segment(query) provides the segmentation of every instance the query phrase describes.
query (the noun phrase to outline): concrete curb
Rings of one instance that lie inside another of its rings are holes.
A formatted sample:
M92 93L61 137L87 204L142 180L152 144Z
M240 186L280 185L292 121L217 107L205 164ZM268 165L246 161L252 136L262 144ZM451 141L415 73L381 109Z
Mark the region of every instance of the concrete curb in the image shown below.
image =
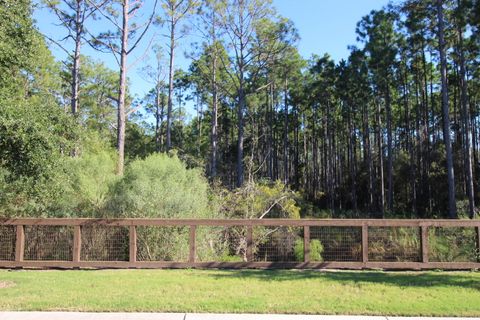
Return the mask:
M450 318L446 317L442 318L438 317L434 318L424 317L396 317L374 316L341 316L319 315L277 315L255 314L207 314L173 313L94 313L72 312L0 312L0 319L3 320L468 320L480 320L480 318Z

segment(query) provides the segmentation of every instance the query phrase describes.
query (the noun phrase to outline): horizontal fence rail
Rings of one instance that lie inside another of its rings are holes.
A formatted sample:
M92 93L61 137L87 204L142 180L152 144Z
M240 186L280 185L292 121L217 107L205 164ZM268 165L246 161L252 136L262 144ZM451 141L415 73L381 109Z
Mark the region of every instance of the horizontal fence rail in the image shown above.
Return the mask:
M480 220L426 220L310 219L211 220L207 219L46 219L14 219L0 218L0 267L7 268L289 268L374 269L480 269Z

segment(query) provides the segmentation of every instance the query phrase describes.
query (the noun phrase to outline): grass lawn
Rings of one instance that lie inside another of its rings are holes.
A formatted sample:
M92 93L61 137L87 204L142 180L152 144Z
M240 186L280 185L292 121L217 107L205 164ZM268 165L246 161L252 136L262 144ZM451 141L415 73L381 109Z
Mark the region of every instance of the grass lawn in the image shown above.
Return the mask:
M352 272L283 271L179 270L129 270L69 271L16 271L0 270L0 310L75 311L135 311L153 312L278 313L331 314L437 316L480 316L480 272Z

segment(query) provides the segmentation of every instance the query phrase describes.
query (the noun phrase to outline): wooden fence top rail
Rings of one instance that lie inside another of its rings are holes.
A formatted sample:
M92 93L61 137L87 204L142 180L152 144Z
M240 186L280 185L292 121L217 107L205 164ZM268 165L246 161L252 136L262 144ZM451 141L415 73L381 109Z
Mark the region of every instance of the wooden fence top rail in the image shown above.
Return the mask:
M363 226L382 227L419 227L423 226L440 227L480 227L480 220L450 220L440 219L436 220L432 219L157 219L135 218L113 219L75 218L0 218L0 225L39 225L62 226L83 226L94 225L117 226L189 226L193 225L198 226L285 226L292 227L315 226L361 227Z

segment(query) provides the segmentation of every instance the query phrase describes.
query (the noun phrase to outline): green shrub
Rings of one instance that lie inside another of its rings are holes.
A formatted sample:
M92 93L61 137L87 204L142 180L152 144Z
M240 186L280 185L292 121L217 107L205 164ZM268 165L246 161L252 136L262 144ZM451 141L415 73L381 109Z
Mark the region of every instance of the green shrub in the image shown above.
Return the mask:
M431 261L440 262L464 262L468 261L472 262L476 262L479 256L477 250L475 242L476 240L475 229L473 228L449 227L451 228L429 228L429 256Z
M42 103L30 101L36 99L32 99L20 102L0 101L0 216L56 216L56 200L61 199L65 188L66 179L65 174L68 169L66 163L72 150L77 147L83 132L79 125L55 103L48 102Z
M189 256L189 227L161 227L141 226L137 228L137 239L138 243L137 254L137 258L141 261L174 261L178 262L183 261L187 261ZM197 235L197 239L201 239L202 235Z
M242 258L238 256L234 255L228 255L226 254L222 256L219 259L220 262L243 262Z
M119 178L115 173L116 163L116 156L113 150L107 150L96 153L86 153L74 158L70 158L66 164L68 168L65 179L67 179L65 189L62 198L56 200L57 211L78 217L102 217L104 209L109 197L109 191L114 185Z
M310 261L321 262L323 261L322 252L323 254L324 249L322 244L319 239L314 239L310 241ZM295 257L297 261L302 262L304 261L304 240L302 239L297 239L295 242L294 251Z
M274 182L270 181L261 181L259 182L249 181L242 187L232 191L216 187L215 190L217 195L216 199L223 215L228 218L235 219L252 219L275 218L289 218L296 219L300 218L300 208L296 203L297 194L288 187L279 181ZM246 232L239 232L230 233L230 241L232 244L230 248L230 253L241 256L246 257ZM256 246L266 244L269 240L268 235L271 229L263 227L255 227Z
M217 216L217 211L211 203L211 196L208 183L201 172L196 169L187 169L184 163L175 156L169 156L165 154L153 154L144 159L131 162L127 167L124 175L110 191L110 196L104 213L105 217L152 218L212 218ZM139 243L138 254L145 259L183 261L188 257L188 228L151 227L137 229L137 236ZM202 256L209 256L208 247L200 245L208 242L207 237L211 237L208 233L197 230L197 255Z
M175 156L168 156L164 154L154 154L142 160L135 160L127 166L124 177L111 190L108 205L108 215L116 217L145 218L211 218L216 216L215 209L211 206L209 186L207 181L198 169L189 169Z
M258 183L252 182L247 182L244 186L233 191L223 190L217 190L221 204L222 210L227 217L248 219L259 218L289 218L296 219L300 218L300 209L296 202L297 195L285 185L279 181L273 182L263 181Z
M62 198L66 185L64 172L60 170L51 174L47 177L43 176L38 177L18 176L11 173L8 169L0 167L0 217L60 217L64 216L57 211L57 201Z
M31 177L37 179L48 178L58 170L66 156L73 150L80 137L81 130L74 120L56 105L16 104L12 105L0 104L0 165L9 170L10 174L19 177Z
M369 260L374 261L407 261L421 258L420 254L421 240L418 228L406 227L371 227L369 230Z

